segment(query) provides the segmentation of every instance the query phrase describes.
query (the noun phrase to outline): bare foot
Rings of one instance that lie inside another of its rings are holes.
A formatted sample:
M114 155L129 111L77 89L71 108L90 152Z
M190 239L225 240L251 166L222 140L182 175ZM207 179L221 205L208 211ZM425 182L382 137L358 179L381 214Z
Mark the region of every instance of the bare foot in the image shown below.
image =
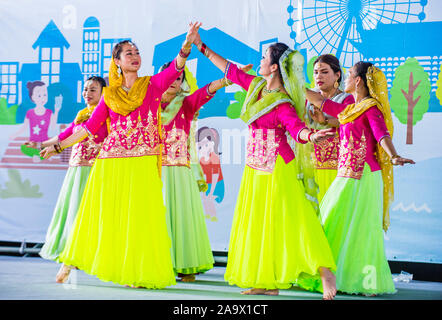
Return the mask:
M253 289L246 290L241 292L241 294L246 295L261 295L265 294L266 290L265 289L251 288Z
M188 275L182 275L180 280L183 282L195 282L195 276L194 274L190 274Z
M253 289L246 290L241 292L241 294L246 295L270 295L275 296L279 294L279 290L277 289L271 289L269 290L257 288L251 288Z
M277 289L272 289L270 290L265 290L267 291L263 294L268 295L275 296L279 295L279 290Z
M333 300L336 294L336 278L334 274L328 269L324 267L320 267L319 269L323 287L323 300Z
M129 288L134 288L136 289L145 288L141 286L128 285L124 285L124 287Z
M364 297L375 297L378 295L375 294L371 294L367 293L362 295L366 296Z
M56 282L59 283L64 283L68 280L70 272L73 267L63 264L59 270L56 276Z

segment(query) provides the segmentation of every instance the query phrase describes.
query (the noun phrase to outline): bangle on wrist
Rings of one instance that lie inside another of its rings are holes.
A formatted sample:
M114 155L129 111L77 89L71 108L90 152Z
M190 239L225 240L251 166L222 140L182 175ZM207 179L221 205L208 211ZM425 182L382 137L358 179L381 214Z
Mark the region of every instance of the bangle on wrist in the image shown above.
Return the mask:
M393 155L390 159L390 160L392 163L394 159L399 158L401 157L397 154L395 155Z
M190 49L188 52L185 52L182 47L181 50L179 52L179 56L183 58L186 58L190 55L191 51Z
M313 131L310 131L309 135L308 133L307 141L314 143L312 139L312 137L314 133Z
M57 153L61 153L63 150L60 144L60 141L58 141L57 144L54 144L54 148Z
M185 40L182 45L182 48L185 49L186 49L186 51L191 49L192 43L188 43L187 40Z
M229 86L233 84L233 82L232 82L228 79L227 78L223 78L223 82L225 87Z

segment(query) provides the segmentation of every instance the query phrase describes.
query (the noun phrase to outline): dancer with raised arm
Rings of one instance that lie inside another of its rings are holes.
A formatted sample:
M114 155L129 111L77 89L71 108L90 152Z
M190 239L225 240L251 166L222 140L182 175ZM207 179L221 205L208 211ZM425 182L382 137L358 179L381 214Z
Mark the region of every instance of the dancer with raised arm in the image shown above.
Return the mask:
M277 295L280 289L288 289L305 275L321 277L323 286L323 299L333 299L336 293L333 271L335 266L332 254L314 209L305 196L305 190L301 181L297 179L298 170L294 160L295 154L287 142L286 131L299 143L319 142L328 138L333 134L328 130L312 131L301 121L296 109L300 112L306 108L303 87L303 59L299 52L290 50L285 44L279 43L270 46L261 61L260 70L262 77L249 75L211 50L196 36L194 43L203 54L225 74L226 81L231 81L239 85L248 92L240 117L249 127L246 164L238 196L231 230L227 265L225 277L229 284L251 289L242 292L242 294L254 294Z
M191 23L184 43L178 55L164 71L153 76L138 77L138 71L141 65L141 58L138 48L130 41L122 41L114 47L109 77L110 87L104 89L103 97L88 121L84 122L81 129L58 143L42 151L42 156L47 157L90 135L95 135L97 131L104 123L109 122L110 132L105 140L101 151L91 171L72 231L68 239L65 249L60 256L60 260L67 265L74 266L103 280L136 287L155 288L163 288L176 283L173 270L170 250L171 244L167 229L165 206L163 202L161 175L161 96L184 70L186 60L190 53L191 45L199 27L200 23Z

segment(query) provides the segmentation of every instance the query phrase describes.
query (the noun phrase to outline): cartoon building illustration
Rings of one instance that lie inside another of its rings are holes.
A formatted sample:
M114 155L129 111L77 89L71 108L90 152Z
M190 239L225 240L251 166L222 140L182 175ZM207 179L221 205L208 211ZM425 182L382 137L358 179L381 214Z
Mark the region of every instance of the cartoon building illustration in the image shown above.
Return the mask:
M60 115L59 122L65 123L70 122L77 109L77 105L82 103L81 93L82 89L82 74L78 63L70 63L64 61L64 50L71 48L69 44L52 19L41 33L38 38L32 46L33 50L38 50L38 63L23 63L19 75L20 90L19 101L21 105L17 112L17 122L22 122L27 111L32 107L32 103L28 94L26 84L31 81L40 80L44 82L48 87L49 95L49 105L54 105L55 95L63 94L63 107Z
M0 62L0 97L5 99L8 106L19 104L15 116L15 123L22 123L28 111L36 106L31 99L27 84L41 80L47 88L48 101L45 106L53 111L56 105L60 110L57 123L70 123L80 109L85 108L82 99L82 88L85 80L91 76L100 75L107 78L113 45L124 38L116 38L102 39L101 37L99 21L94 17L88 17L83 24L81 56L81 63L65 62L65 50L69 50L70 45L53 20L46 25L32 45L32 49L36 51L37 63L20 63L15 61L11 62ZM36 162L20 151L21 144L28 139L27 135L14 138L9 144L0 161L0 167L20 169L55 169L66 170L69 156L68 151L50 161ZM62 100L62 107L59 106ZM58 129L62 130L63 125Z
M0 77L1 83L0 94L0 98L5 98L8 104L11 105L18 103L18 89L19 91L18 83L18 71L19 67L18 62L0 62Z
M86 19L83 25L82 61L82 66L83 82L91 76L100 76L104 78L108 77L108 74L110 63L112 56L112 49L117 43L123 40L132 40L129 38L108 38L102 39L100 32L100 24L97 18L91 16Z
M96 76L100 75L100 62L99 58L100 52L100 25L98 20L94 17L90 17L85 20L83 27L83 33L82 56L82 64L83 82L87 80L91 76Z

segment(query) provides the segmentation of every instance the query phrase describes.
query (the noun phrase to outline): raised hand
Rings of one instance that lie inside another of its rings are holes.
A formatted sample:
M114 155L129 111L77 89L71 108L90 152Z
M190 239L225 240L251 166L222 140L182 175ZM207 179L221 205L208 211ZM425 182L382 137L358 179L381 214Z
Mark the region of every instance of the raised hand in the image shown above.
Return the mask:
M200 38L198 31L202 24L201 22L197 22L193 23L191 22L189 25L189 29L186 36L186 42L190 44L195 43L195 41L201 41Z
M321 124L325 123L326 119L325 115L324 114L320 109L315 106L313 107L313 111L311 110L308 111L311 118L316 122Z
M63 97L61 94L57 96L56 95L55 100L54 111L57 112L61 109L62 105Z

